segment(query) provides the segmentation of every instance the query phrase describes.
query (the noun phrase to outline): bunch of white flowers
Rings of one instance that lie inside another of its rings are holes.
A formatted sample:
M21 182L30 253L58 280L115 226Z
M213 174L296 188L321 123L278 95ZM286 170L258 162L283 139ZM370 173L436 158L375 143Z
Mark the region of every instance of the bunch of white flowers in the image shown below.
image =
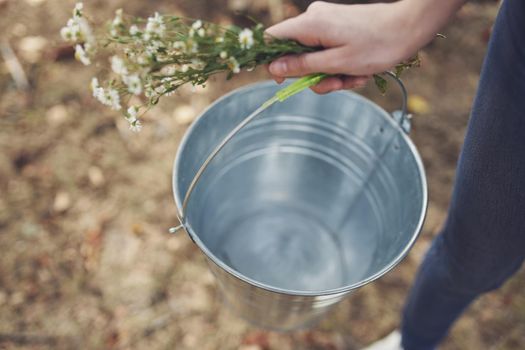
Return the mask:
M204 85L211 75L222 72L228 73L228 78L245 68L249 70L260 64L264 64L286 53L298 53L312 50L292 41L266 37L262 25L242 29L234 26L227 28L200 20L189 20L175 16L164 16L156 12L153 16L146 19L135 18L126 16L122 9L117 10L113 19L108 26L108 33L97 38L83 13L84 9L82 3L77 3L73 11L73 15L61 32L63 39L75 45L75 57L86 66L96 59L96 53L103 47L112 51L109 62L111 73L107 83L102 85L96 77L90 82L93 95L98 101L114 110L124 110L124 114L132 130L139 131L141 127L139 111L143 113L158 102L160 98L174 93L182 84ZM144 96L146 101L141 105L126 107L121 106L125 96Z
M156 104L161 97L171 95L181 86L188 83L194 86L204 86L211 75L225 72L228 79L244 70L249 71L260 65L268 63L285 54L296 54L314 51L312 47L307 47L291 40L274 38L265 34L263 25L257 24L250 28L241 28L234 26L225 27L200 20L190 20L176 16L161 15L157 12L151 17L144 19L128 16L120 9L116 11L115 16L107 27L107 33L96 36L85 15L82 3L77 3L73 11L73 16L61 30L61 37L75 47L75 57L84 64L88 65L97 58L97 53L104 50L102 57L110 57L109 64L110 69L105 69L108 81L100 85L98 78L93 78L91 85L93 95L98 101L114 110L122 110L132 130L137 131L141 129L140 115ZM132 96L137 96L133 100L142 99L143 104L131 106L123 106L123 101L127 101Z
M119 110L122 108L120 102L120 96L118 91L113 88L109 88L105 89L100 86L97 78L93 78L91 82L91 87L93 96L104 105L108 106L114 110Z
M95 38L92 30L88 22L83 15L83 3L77 3L73 11L73 16L67 22L66 26L61 29L60 34L65 41L75 44L75 57L85 65L91 64L90 56L95 55Z

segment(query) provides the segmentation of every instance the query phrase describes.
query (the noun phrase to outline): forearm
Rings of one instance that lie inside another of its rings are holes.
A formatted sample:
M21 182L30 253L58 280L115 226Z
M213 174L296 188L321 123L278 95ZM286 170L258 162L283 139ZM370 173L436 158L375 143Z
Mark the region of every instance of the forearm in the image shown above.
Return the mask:
M399 7L399 12L404 14L402 21L398 24L403 27L403 32L410 34L410 39L406 41L407 47L405 48L407 55L411 55L434 39L436 35L448 22L451 18L467 0L402 0L394 5Z

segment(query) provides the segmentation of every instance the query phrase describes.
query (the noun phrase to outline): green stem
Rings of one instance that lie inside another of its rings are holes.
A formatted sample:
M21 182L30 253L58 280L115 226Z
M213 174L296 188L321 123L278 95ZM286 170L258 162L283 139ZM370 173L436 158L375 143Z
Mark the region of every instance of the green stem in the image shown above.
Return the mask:
M288 98L302 91L307 88L311 87L317 84L325 78L330 75L323 73L317 73L315 74L308 75L297 80L288 86L278 91L275 95L280 102L282 102Z

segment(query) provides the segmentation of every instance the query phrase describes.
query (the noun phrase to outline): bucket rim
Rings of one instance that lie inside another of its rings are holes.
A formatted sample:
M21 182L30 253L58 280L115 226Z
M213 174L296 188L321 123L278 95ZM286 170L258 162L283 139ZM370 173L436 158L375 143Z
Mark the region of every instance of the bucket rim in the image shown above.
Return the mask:
M422 210L415 230L408 243L399 254L380 270L374 274L358 282L341 287L323 290L305 291L285 289L271 286L257 281L244 275L230 267L209 250L190 225L183 225L184 230L210 261L232 276L248 284L266 291L287 296L310 297L315 297L339 295L348 293L374 281L388 273L406 257L421 233L428 208L428 186L425 169L420 155L416 147L408 135L387 111L371 100L350 90L340 90L330 93L350 96L375 107L396 130L400 133L403 140L409 148L416 163L421 183L422 197ZM236 94L276 84L273 80L264 80L239 87L223 95L214 101L200 113L186 130L178 146L173 164L172 189L178 218L182 218L182 202L177 184L181 155L195 127L204 116L217 105Z

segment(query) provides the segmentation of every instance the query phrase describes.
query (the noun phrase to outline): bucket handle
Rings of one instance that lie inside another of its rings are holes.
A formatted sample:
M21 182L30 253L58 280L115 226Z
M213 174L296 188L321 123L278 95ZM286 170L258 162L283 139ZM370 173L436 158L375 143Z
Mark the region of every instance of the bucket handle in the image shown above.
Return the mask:
M169 233L175 233L183 228L187 231L193 241L193 238L186 228L186 209L191 195L199 180L203 173L210 163L231 139L245 126L259 115L263 111L274 103L278 101L282 102L289 97L305 89L318 83L328 75L322 73L307 76L297 80L287 87L281 90L269 100L264 103L247 117L238 124L235 127L215 148L207 157L200 167L192 180L184 197L179 219L180 224L169 229ZM401 79L395 74L389 71L382 73L394 79L400 88L402 93L402 102L400 111L395 111L391 114L404 132L408 134L410 130L410 116L407 111L407 91Z

